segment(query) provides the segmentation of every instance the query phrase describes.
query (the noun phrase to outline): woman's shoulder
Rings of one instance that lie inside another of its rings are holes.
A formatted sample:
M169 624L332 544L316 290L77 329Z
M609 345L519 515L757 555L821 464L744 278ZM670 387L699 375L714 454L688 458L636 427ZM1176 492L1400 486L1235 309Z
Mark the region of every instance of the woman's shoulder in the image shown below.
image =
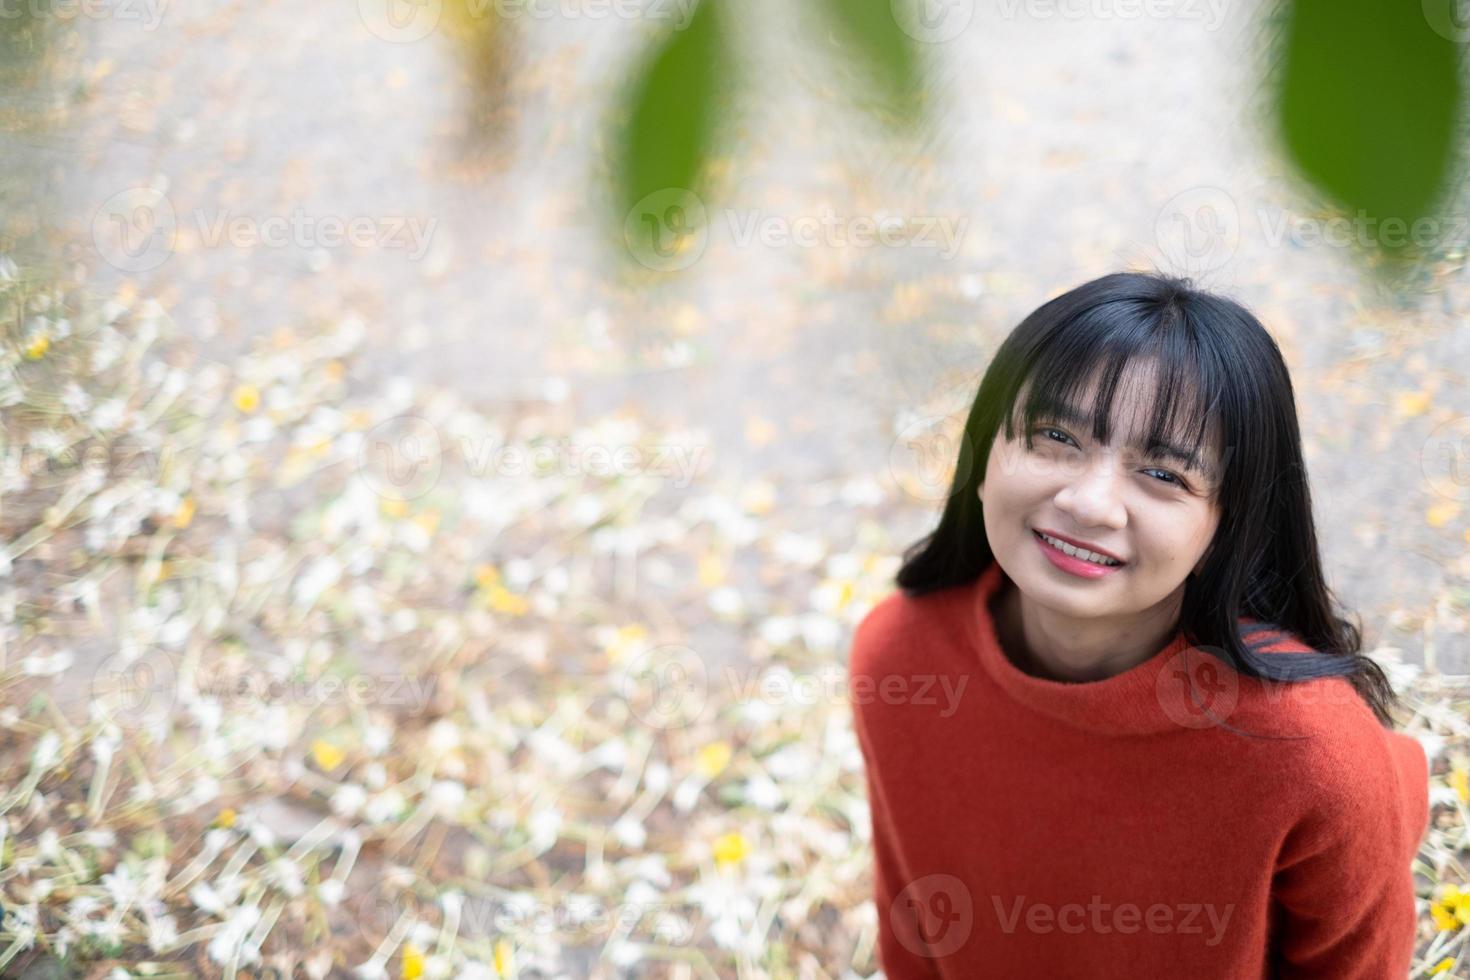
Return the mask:
M1411 788L1422 782L1427 792L1427 760L1422 745L1411 736L1385 727L1349 679L1340 675L1300 680L1241 677L1242 691L1262 712L1280 723L1280 730L1297 735L1288 742L1296 748L1281 755L1281 760L1308 791L1336 798L1338 802L1401 795L1406 785ZM1240 637L1246 648L1259 655L1285 657L1319 652L1292 631L1241 616Z
M880 665L889 667L908 652L923 648L929 638L944 635L963 625L958 620L958 608L954 604L958 589L945 589L915 596L896 587L880 597L862 616L854 629L849 660L853 672L863 672Z

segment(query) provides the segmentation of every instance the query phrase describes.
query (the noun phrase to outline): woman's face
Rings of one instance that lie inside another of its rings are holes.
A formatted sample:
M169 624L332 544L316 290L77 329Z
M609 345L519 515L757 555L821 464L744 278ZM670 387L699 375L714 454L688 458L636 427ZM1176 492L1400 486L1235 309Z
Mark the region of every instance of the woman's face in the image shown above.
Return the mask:
M1088 425L1065 419L1037 421L1028 450L1022 430L1008 442L1003 427L997 434L979 490L987 536L998 563L1026 598L1059 615L1080 620L1160 611L1165 603L1181 602L1186 577L1199 568L1218 524L1217 491L1219 456L1216 447L1202 447L1201 468L1169 456L1146 456L1138 446L1147 427L1146 407L1135 398L1141 387L1123 384L1113 407L1113 445L1094 444ZM1108 568L1062 553L1039 538L1038 531L1061 536L1122 561L1120 566ZM1092 389L1087 390L1079 404L1091 405Z

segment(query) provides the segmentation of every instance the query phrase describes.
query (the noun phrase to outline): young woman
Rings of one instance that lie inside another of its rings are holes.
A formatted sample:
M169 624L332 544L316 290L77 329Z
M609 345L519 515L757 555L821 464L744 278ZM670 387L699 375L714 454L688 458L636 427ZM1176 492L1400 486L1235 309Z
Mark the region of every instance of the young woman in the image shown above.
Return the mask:
M1379 666L1362 654L1360 630L1336 614L1321 564L1290 378L1278 348L1260 322L1239 304L1164 275L1123 272L1088 282L1040 306L1007 337L986 372L968 417L951 493L935 530L907 551L896 585L857 627L849 664L849 694L866 767L873 838L880 963L888 979L1027 977L1380 980L1407 976L1416 942L1416 904L1411 865L1428 823L1428 762L1417 740L1391 729L1396 698Z

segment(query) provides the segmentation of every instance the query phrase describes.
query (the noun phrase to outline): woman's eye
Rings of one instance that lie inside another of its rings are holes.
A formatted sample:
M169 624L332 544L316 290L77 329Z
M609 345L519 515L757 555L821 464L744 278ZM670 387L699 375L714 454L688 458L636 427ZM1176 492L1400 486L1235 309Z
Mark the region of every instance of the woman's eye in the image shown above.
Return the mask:
M1038 427L1033 433L1047 436L1049 441L1059 441L1066 440L1069 444L1071 440L1067 434L1057 429L1049 427ZM1058 435L1062 438L1059 440L1049 438L1053 434Z
M1180 487L1184 486L1184 482L1168 470L1152 469L1147 472L1160 473L1169 479L1163 482L1169 482Z

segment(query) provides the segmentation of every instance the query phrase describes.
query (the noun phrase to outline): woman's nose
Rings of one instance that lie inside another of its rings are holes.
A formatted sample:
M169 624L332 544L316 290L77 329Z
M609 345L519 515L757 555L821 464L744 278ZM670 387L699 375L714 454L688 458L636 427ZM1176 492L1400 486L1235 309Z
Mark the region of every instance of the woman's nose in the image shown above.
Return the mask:
M1124 478L1120 464L1115 458L1108 456L1090 460L1070 474L1066 485L1057 497L1058 506L1070 512L1080 526L1121 526L1122 512L1121 487L1119 481Z

